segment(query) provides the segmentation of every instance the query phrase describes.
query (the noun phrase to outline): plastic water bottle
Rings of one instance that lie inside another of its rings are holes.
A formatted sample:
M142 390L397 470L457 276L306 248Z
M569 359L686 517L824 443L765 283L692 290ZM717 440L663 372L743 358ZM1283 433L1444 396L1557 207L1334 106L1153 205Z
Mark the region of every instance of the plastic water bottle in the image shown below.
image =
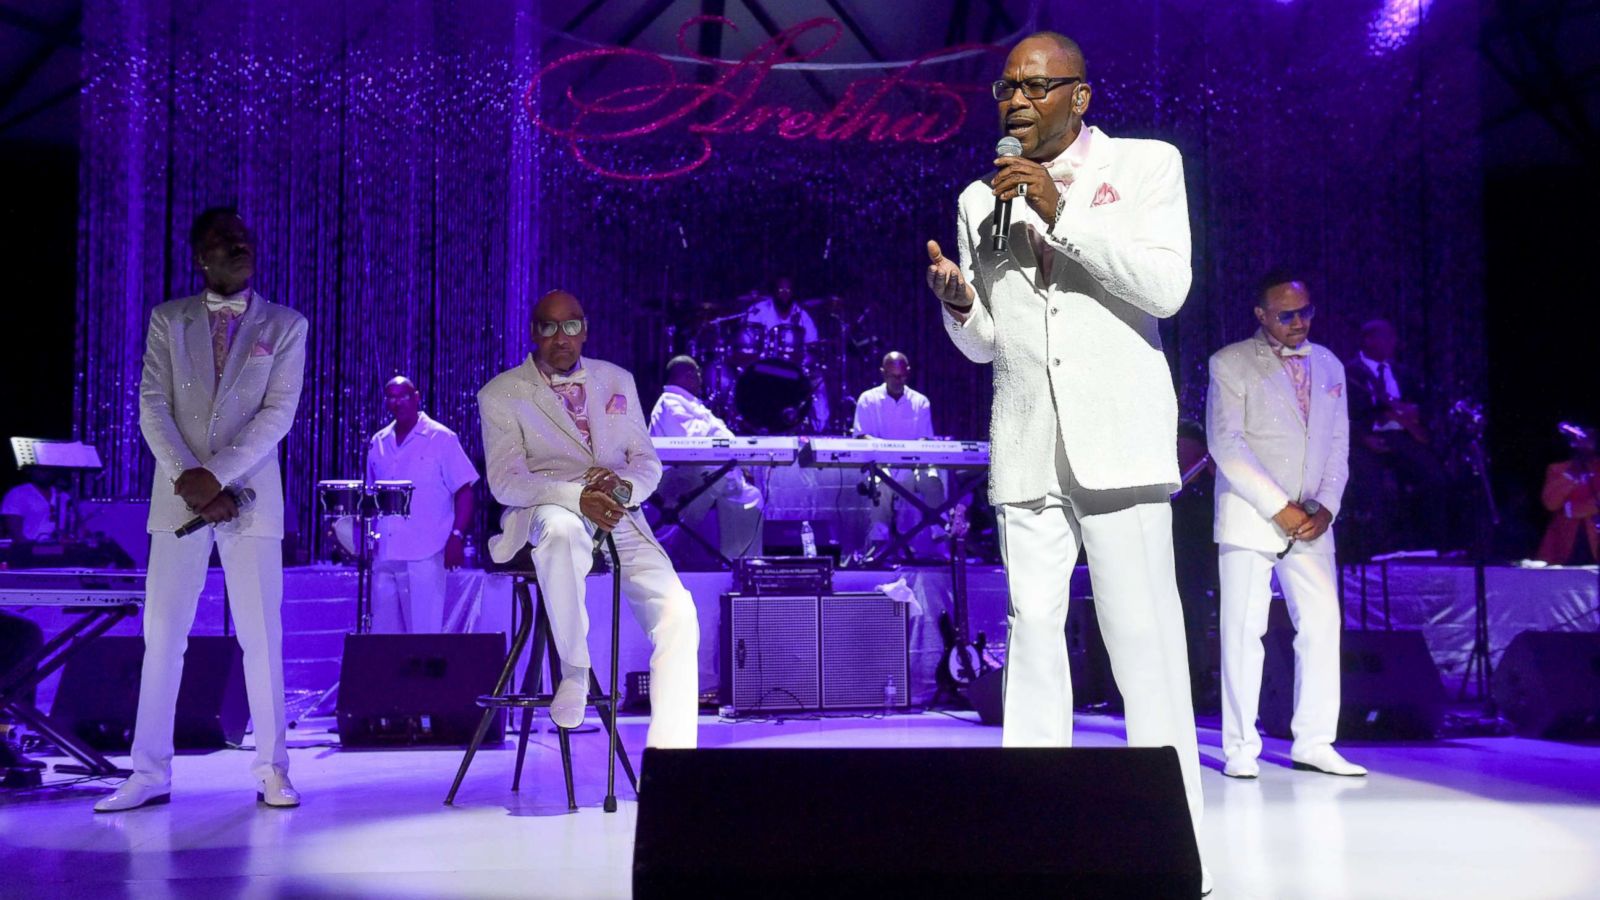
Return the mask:
M809 520L804 520L801 527L800 534L802 546L802 552L805 557L817 557L817 548L814 530Z
M892 675L887 678L884 690L884 695L883 714L886 716L890 714L896 706L897 694L896 685L894 677Z

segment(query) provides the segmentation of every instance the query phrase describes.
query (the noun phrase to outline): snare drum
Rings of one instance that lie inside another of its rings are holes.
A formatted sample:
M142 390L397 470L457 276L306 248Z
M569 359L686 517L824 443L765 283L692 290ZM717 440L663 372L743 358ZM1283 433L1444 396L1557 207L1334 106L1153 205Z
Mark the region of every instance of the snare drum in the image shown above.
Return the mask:
M375 515L379 517L391 516L409 518L411 501L414 485L412 481L396 480L380 480L374 482L371 492L375 502Z
M317 482L317 494L324 518L335 518L359 515L366 492L363 482L358 480L325 480Z

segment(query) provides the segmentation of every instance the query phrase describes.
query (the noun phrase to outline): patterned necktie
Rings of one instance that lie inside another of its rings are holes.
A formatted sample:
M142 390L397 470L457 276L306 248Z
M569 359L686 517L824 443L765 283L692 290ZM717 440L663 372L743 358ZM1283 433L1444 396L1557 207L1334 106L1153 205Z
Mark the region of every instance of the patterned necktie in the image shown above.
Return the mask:
M211 333L214 364L215 382L219 385L234 333L234 325L238 317L231 308L224 308L210 314Z
M1300 354L1280 356L1295 392L1297 402L1303 421L1308 421L1311 399L1311 382L1307 355Z

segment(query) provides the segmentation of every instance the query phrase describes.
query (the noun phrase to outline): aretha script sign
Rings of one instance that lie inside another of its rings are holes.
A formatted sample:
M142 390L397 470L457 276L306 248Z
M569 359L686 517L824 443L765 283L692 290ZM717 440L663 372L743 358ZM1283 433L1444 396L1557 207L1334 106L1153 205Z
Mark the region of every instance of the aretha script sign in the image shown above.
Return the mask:
M792 140L891 142L929 144L943 142L959 132L968 108L955 85L917 78L929 63L995 48L979 45L953 47L913 60L890 75L853 81L832 109L822 112L754 101L776 64L812 60L834 47L844 30L837 19L810 19L782 31L734 64L690 51L685 34L698 25L736 27L725 17L703 16L689 19L677 32L678 47L693 62L714 67L714 77L701 81L680 79L672 61L657 54L629 48L603 48L572 53L547 64L536 74L522 98L530 117L539 129L565 140L577 161L602 175L625 180L662 180L691 173L711 159L714 136L768 132ZM627 142L664 133L677 128L691 136L686 161L641 161L625 166ZM547 116L536 102L542 83L563 81L566 88L554 87L566 103L552 103ZM603 88L593 88L581 78L619 64L628 66L625 78L608 77Z

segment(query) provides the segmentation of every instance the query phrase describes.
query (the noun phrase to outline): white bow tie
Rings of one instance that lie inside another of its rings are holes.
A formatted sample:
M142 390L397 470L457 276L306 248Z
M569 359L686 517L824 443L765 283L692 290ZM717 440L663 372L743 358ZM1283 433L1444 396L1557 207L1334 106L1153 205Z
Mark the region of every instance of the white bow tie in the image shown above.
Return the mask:
M230 296L224 296L209 292L205 293L204 302L209 313L215 313L226 312L231 315L236 316L242 315L247 309L250 296L250 292L246 290Z
M570 373L565 375L557 373L551 373L549 377L551 387L553 388L570 384L584 384L587 380L587 370L580 368Z
M1292 348L1282 345L1274 347L1275 351L1280 358L1287 357L1309 357L1311 350L1311 346L1308 342L1304 342L1298 347Z

